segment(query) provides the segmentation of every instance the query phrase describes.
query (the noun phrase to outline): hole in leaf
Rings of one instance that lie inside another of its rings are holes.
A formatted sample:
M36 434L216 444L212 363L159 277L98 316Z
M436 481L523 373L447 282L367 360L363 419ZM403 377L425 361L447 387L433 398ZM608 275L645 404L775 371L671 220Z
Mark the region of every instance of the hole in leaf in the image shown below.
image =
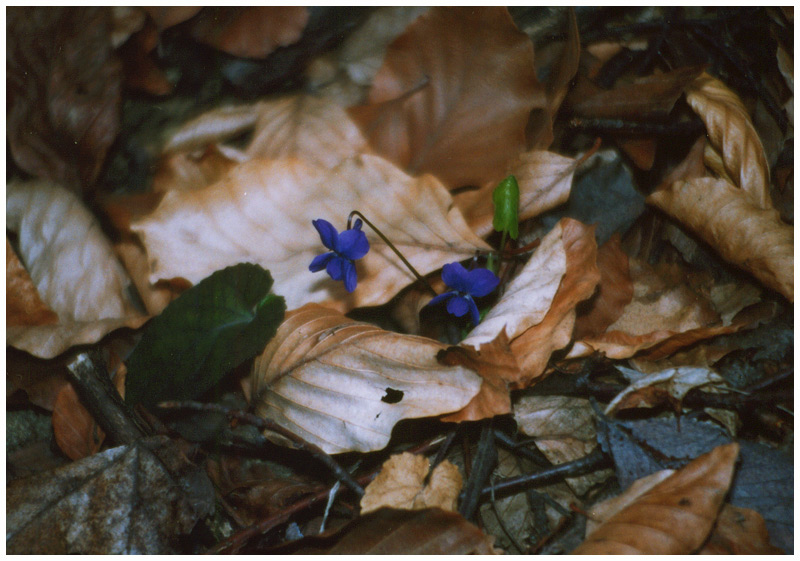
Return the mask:
M381 401L386 403L391 404L399 403L402 399L404 395L404 391L397 390L390 388L386 388L386 393L381 399Z

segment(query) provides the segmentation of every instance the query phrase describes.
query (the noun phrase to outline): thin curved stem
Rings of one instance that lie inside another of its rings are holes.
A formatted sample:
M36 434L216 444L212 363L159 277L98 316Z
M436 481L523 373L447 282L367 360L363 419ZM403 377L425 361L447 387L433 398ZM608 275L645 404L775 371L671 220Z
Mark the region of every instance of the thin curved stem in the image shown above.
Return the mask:
M386 236L360 212L354 209L348 216L347 225L347 229L351 229L352 220L353 216L357 216L371 228L388 246L402 261L418 280L430 291L432 295L436 296L437 293L430 284L410 263Z

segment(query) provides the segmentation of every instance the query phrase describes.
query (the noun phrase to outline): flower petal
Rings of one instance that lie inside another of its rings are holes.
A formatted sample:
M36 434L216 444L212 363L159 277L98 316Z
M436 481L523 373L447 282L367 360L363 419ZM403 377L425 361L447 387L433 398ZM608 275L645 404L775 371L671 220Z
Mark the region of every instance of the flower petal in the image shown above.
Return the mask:
M468 287L467 292L474 297L482 297L492 292L498 285L500 281L499 277L489 270L484 268L477 268L467 273L468 281Z
M357 275L355 265L350 261L343 261L344 275L344 279L345 289L349 292L353 292L357 285Z
M326 270L329 276L334 280L342 280L344 277L344 265L348 262L344 259L336 255L328 262Z
M336 244L339 234L335 227L329 222L323 219L312 220L312 223L319 233L321 241L325 247L332 250L336 251Z
M447 300L457 295L454 291L449 291L442 294L436 296L429 301L425 306L433 306L445 300Z
M446 285L458 292L469 293L469 286L468 271L458 262L444 264L442 271L442 279Z
M337 251L341 256L351 260L355 260L364 257L369 250L370 246L365 233L359 230L353 229L349 229L338 235Z
M328 263L335 255L333 252L327 252L329 253L322 254L315 257L314 258L309 266L309 270L312 272L316 272L320 271L326 267Z
M474 301L470 298L468 301L470 311L473 325L476 326L480 323L480 314L477 306Z
M457 317L461 317L465 315L470 308L470 303L475 306L471 299L460 295L453 295L455 296L448 301L446 308L449 313Z

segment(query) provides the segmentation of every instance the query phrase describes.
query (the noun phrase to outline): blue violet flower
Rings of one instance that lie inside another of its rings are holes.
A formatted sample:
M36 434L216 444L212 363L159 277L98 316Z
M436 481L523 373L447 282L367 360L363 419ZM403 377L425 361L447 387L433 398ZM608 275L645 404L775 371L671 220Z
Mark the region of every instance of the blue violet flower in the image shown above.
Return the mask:
M490 270L483 268L477 268L469 271L457 262L444 265L442 271L442 279L451 290L433 298L427 305L434 305L443 301L447 302L446 308L449 313L457 317L463 317L469 310L474 326L480 322L480 315L473 298L485 296L490 293L498 286L500 279Z
M361 231L363 220L357 219L353 228L348 229L340 234L330 222L323 219L318 219L311 222L317 230L324 246L332 251L315 257L309 266L310 272L317 272L325 269L330 277L334 280L343 280L347 292L353 292L357 284L357 276L354 261L363 257L368 253L370 246L365 233Z

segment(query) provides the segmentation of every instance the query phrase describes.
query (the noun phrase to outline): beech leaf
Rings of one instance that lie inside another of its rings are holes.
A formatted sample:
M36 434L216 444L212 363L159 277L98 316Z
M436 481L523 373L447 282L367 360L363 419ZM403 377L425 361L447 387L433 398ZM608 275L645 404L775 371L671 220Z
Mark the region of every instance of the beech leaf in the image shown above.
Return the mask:
M46 181L7 184L6 205L7 229L17 234L20 256L41 299L58 317L58 324L9 327L6 336L8 344L41 358L52 358L73 345L94 343L113 330L123 326L137 328L148 318L138 313L128 293L131 282L115 255L97 220L76 196L62 187Z
M168 438L161 436L114 448L45 473L11 482L7 488L6 545L8 553L23 554L168 554L176 538L191 531L197 520L213 511L214 491L204 472L200 471L172 446Z
M393 426L402 419L440 415L462 408L479 391L480 379L472 372L460 366L440 366L435 355L446 346L430 339L385 331L371 325L351 320L336 312L313 303L291 313L280 327L277 334L255 362L250 383L250 401L256 413L274 421L329 453L339 453L353 450L365 452L383 448L388 443Z
M7 237L6 242L6 259L7 263L6 280L6 326L51 324L58 322L58 317L41 299L35 285L17 256Z
M532 45L529 38L516 28L506 8L494 7L436 7L420 16L388 47L383 64L373 81L366 105L351 108L350 113L359 124L375 150L413 174L428 172L437 176L450 188L496 181L502 177L507 163L525 149L525 127L529 114L534 107L546 107L547 103L543 88L536 79Z
M722 82L704 72L686 88L687 102L705 123L710 141L721 153L725 169L736 184L748 194L752 203L763 210L772 207L769 191L769 167L762 143L740 98Z
M383 241L365 227L371 248L368 254L357 262L358 289L348 294L340 282L310 272L307 267L315 256L325 252L311 221L323 217L343 231L347 215L354 209L359 210L384 232L422 275L438 269L445 263L466 258L490 247L471 232L443 186L431 175L413 179L382 158L365 155L344 162L331 170L292 159L280 160L252 160L238 165L223 180L200 191L167 193L154 212L133 222L130 228L141 236L151 264L150 282L181 277L196 283L214 271L239 262L255 262L272 271L275 277L275 291L285 297L289 310L310 302L325 302L342 310L383 303L396 295L399 290L416 280Z
M447 460L435 467L426 485L425 480L430 469L430 463L427 457L406 452L401 454L392 455L383 465L377 476L366 488L360 504L362 515L385 507L412 510L419 510L434 507L447 511L455 511L459 493L462 487L462 478L457 467Z
M217 272L186 291L148 324L140 341L127 360L126 401L131 404L142 403L150 405L166 400L181 400L192 399L217 384L222 377L245 360L254 356L263 349L266 343L275 333L284 315L285 303L281 297L268 293L273 283L270 274L257 265L243 263Z
M758 207L746 193L725 181L711 178L701 178L696 180L674 182L669 188L657 191L650 195L647 200L688 227L718 251L724 259L748 271L766 285L793 301L793 227L782 222L777 211Z
M734 443L718 447L696 459L643 494L634 502L611 517L596 529L572 554L638 554L687 555L699 549L713 528L732 479L739 446Z

